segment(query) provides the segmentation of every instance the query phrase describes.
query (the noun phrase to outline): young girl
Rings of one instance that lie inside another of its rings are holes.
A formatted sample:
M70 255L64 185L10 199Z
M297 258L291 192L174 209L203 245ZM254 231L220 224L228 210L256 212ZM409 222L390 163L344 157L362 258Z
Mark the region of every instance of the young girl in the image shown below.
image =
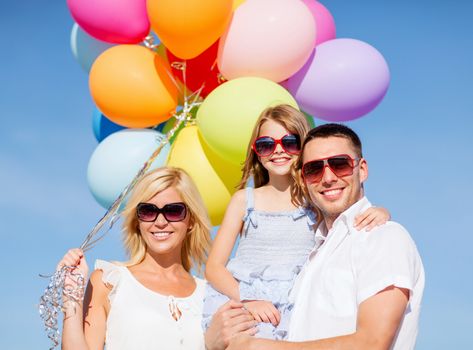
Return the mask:
M301 141L309 130L308 123L304 114L286 104L268 108L262 113L256 123L249 146L239 189L231 199L219 231L214 241L205 270L205 276L209 283L204 301L203 328L207 328L216 309L230 299L242 301L245 307L259 323L257 336L275 339L284 339L287 334L289 317L292 306L288 301L288 295L294 280L315 244L321 244L323 238L315 237L316 216L313 209L303 203L301 190L297 187L291 174L291 167L300 151ZM356 227L369 229L389 219L389 213L382 208L368 209L361 217L357 218ZM240 233L240 241L235 257L227 263L236 240ZM254 181L254 189L246 186L251 175Z

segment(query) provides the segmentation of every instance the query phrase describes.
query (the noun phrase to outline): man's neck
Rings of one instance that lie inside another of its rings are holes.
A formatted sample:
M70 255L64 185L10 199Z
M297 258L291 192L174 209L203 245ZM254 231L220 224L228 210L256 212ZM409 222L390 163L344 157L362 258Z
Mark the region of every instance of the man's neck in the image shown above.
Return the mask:
M327 232L332 228L333 224L335 221L341 214L337 214L339 215L329 216L324 215L324 222L327 229Z
M351 205L342 212L341 213L333 214L323 213L324 221L325 225L327 229L327 233L331 229L334 223L337 219L337 218L348 210L354 205L360 201L363 197L363 191L362 193L361 191L360 196L356 202L351 204Z

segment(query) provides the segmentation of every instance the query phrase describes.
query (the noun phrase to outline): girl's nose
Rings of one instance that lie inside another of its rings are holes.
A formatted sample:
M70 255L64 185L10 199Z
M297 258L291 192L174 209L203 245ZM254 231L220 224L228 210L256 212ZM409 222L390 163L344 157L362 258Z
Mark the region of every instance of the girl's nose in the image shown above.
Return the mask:
M281 145L281 144L278 143L276 146L275 151L274 149L274 153L284 153L285 151Z

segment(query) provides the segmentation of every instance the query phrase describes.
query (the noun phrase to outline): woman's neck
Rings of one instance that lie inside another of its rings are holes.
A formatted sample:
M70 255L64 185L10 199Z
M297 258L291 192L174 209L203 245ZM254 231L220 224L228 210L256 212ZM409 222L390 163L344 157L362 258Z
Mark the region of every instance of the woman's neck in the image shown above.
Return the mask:
M172 275L179 274L183 272L187 273L182 264L182 260L180 256L176 256L176 254L168 255L158 254L154 254L151 252L147 252L143 261L139 265L143 268L147 270L166 275Z

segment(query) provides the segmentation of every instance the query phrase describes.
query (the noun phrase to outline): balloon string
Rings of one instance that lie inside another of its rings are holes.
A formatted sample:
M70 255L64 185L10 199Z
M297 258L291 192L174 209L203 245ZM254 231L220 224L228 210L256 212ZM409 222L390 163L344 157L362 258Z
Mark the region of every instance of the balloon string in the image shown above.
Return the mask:
M153 35L149 34L143 41L144 46L152 51L157 54L158 54L158 49L160 45L155 43L155 40ZM180 94L184 96L184 100L186 96L186 91L184 90L183 92L181 85L176 80L174 76L170 70L165 67L165 70L168 76L171 80L174 85L177 89ZM181 69L177 67L176 67L172 67L174 68Z
M156 50L158 46L159 48L159 44L155 44L154 40L154 36L150 33L148 36L147 35L143 41L143 44L149 49L154 51L155 50Z
M187 89L187 64L186 60L184 60L183 65L182 76L183 74L183 83L184 95L183 93L184 99L184 104L187 104L188 102Z
M177 82L176 78L175 77L172 73L171 71L166 69L166 71L168 75L172 80L179 92L183 97L183 99L184 103L187 99L187 87L185 83L185 82L181 84ZM186 63L184 62L177 61L170 63L170 66L175 69L185 72L186 71ZM182 73L183 77L185 73Z

